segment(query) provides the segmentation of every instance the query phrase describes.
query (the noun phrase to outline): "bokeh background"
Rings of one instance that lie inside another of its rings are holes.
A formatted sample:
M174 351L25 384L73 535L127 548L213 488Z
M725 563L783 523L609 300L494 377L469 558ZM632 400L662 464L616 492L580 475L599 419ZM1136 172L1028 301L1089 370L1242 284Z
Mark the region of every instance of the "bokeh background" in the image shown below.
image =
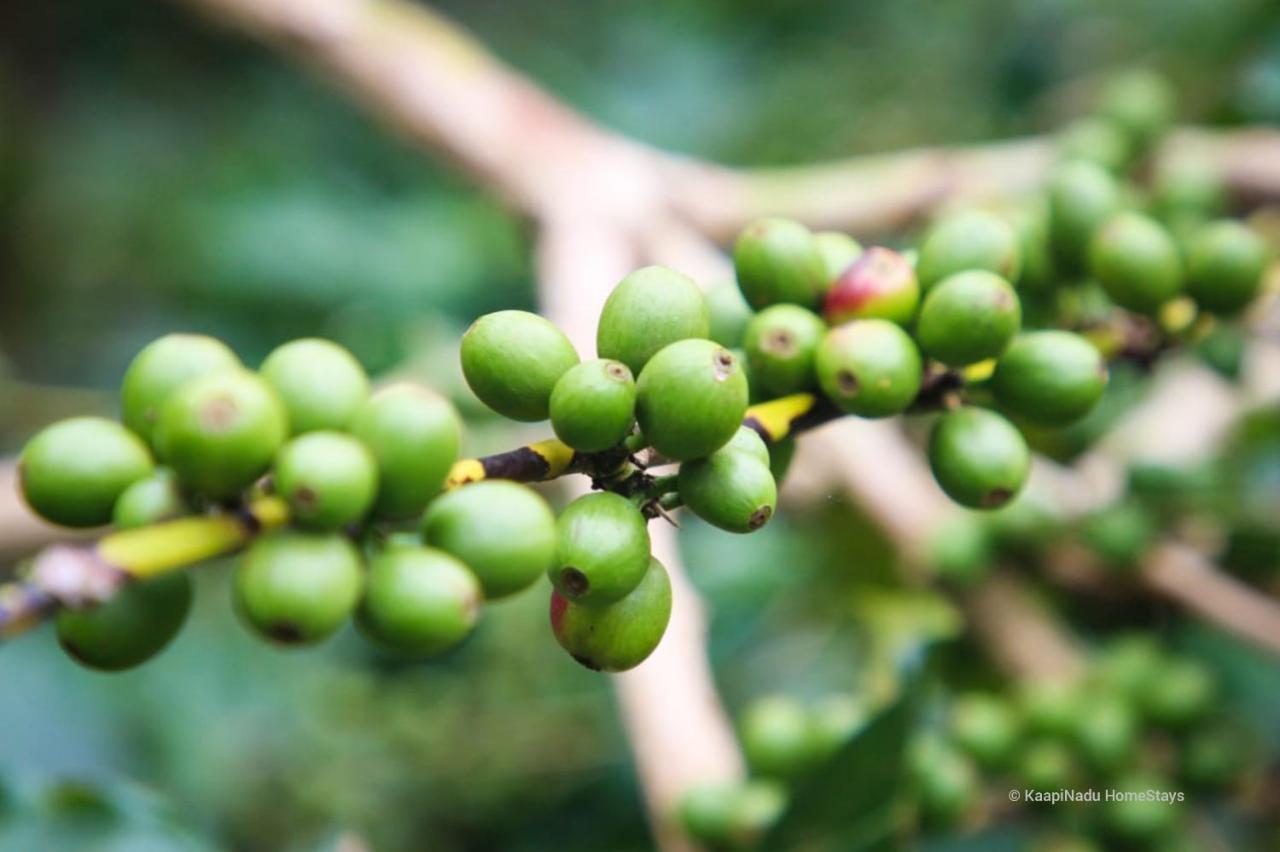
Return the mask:
M250 364L288 338L322 334L349 346L378 377L404 371L451 393L469 420L469 454L510 447L527 435L487 418L459 382L454 348L461 329L481 311L534 305L530 227L491 196L387 134L339 96L283 60L166 2L61 1L0 7L0 449L11 455L38 426L75 412L115 410L114 390L129 358L151 337L176 329L225 337ZM170 650L144 669L113 677L86 672L62 657L49 629L0 647L0 810L38 788L41 808L11 806L0 818L0 849L324 849L351 831L380 849L643 850L651 843L607 680L573 665L550 637L540 590L493 608L472 641L437 663L407 664L379 656L348 632L317 650L282 652L255 642L231 615L225 565L200 569L195 616ZM1270 0L1025 0L814 2L699 0L451 0L437 4L506 60L600 122L651 143L734 164L789 164L928 143L961 143L1042 132L1072 113L1090 80L1136 61L1161 67L1177 84L1186 116L1200 122L1280 123L1280 6ZM710 653L729 708L767 691L813 696L850 688L886 658L956 630L952 616L934 601L885 592L896 554L855 507L833 497L744 541L689 521L680 537L687 565L713 611ZM1142 616L1174 646L1213 661L1226 683L1225 699L1277 742L1280 666L1222 636L1168 617L1157 607ZM1016 831L970 848L1019 848ZM970 651L954 642L940 652L963 661Z

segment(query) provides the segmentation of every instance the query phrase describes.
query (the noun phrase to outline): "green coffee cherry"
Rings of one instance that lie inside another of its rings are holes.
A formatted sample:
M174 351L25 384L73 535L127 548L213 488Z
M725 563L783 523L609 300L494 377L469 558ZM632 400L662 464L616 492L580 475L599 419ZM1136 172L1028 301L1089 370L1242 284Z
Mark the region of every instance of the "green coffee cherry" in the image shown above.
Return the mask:
M1141 701L1152 685L1162 674L1164 659L1158 643L1149 635L1134 635L1123 637L1110 643L1100 656L1096 666L1099 682L1131 701Z
M969 508L994 509L1006 503L1022 489L1030 469L1030 453L1021 433L1003 417L988 410L970 407L948 412L939 417L930 436L928 454L931 470L942 489L956 502Z
M360 600L364 582L361 556L352 543L342 535L279 531L255 539L243 556L235 574L233 589L233 602L244 623L263 637L279 643L301 645L318 643L336 632L352 614Z
M909 764L922 815L927 822L939 825L955 825L963 821L978 806L981 787L977 769L965 756L939 740L928 738L912 746Z
M1021 271L1017 282L1020 289L1027 291L1037 290L1042 291L1052 285L1055 273L1049 234L1049 208L1045 198L1036 196L1009 207L1004 213L1010 225L1018 236L1019 254L1021 261Z
M565 508L557 521L557 546L555 562L548 572L549 578L558 591L570 601L590 607L598 607L618 601L635 589L646 575L649 563L650 540L644 517L631 502L613 492L596 492L576 499Z
M863 248L858 241L847 235L839 232L827 231L814 233L813 239L823 260L828 284L839 278L850 265L856 261L863 252Z
M579 362L579 356L563 332L543 317L524 311L507 310L483 315L473 323L462 338L460 353L463 374L470 388L485 405L509 419L530 422L548 418L550 396L555 384L566 371Z
M1147 146L1169 127L1174 119L1176 98L1169 82L1159 75L1145 70L1134 70L1116 76L1105 85L1099 96L1098 112L1126 132L1137 149Z
M705 295L705 300L709 314L709 338L727 348L733 348L741 346L747 324L754 314L735 283L725 282L710 289Z
M1018 707L1028 733L1054 738L1067 738L1073 735L1083 702L1083 697L1077 683L1060 680L1037 680L1020 685L1017 694Z
M738 284L747 302L756 310L778 303L789 303L815 309L829 283L825 261L812 233L799 222L778 218L764 218L749 224L738 237L734 249L734 263Z
M850 322L830 330L824 338L815 356L815 367L820 387L828 398L843 411L865 417L885 417L904 411L917 397L922 379L921 356L913 340L898 326L886 320L868 319Z
M192 491L214 500L233 498L267 471L276 453L288 435L287 414L275 391L261 379L248 371L236 370L213 373L193 380L171 395L165 403L155 431L155 441L159 457L176 472L181 482Z
M1056 256L1072 269L1082 269L1086 264L1090 242L1095 231L1122 207L1121 191L1114 177L1095 164L1081 161L1071 161L1057 166L1050 178L1048 195L1049 203L1049 234Z
M952 708L950 718L950 735L953 742L985 767L995 769L1008 766L1019 746L1021 729L1019 720L1013 709L1005 700L993 695L975 693L958 697Z
M1161 725L1178 728L1186 727L1205 717L1212 708L1217 696L1217 687L1214 677L1203 665L1191 660L1173 660L1162 666L1157 677L1149 684L1146 693L1141 697L1143 710L1149 719Z
M701 291L692 279L667 267L649 266L631 273L614 288L604 305L597 328L597 350L600 357L621 362L637 375L652 356L671 343L690 338L707 338L710 332L710 319L708 307Z
M915 268L903 255L884 247L873 247L866 250L835 279L823 302L823 317L833 326L855 319L884 319L904 326L913 318L920 299L920 289Z
M363 367L348 350L328 340L309 338L291 341L273 350L261 366L259 373L276 391L287 409L291 433L296 434L320 430L344 430L369 396L369 381Z
M1129 703L1114 695L1094 694L1081 703L1075 736L1076 745L1082 758L1094 771L1106 774L1113 773L1124 767L1131 761L1137 746L1140 733L1138 719Z
M777 493L776 484L768 466L749 454L726 447L706 458L685 462L679 470L679 491L685 505L699 517L717 527L735 533L753 532L765 525L776 511Z
M787 798L785 788L775 782L755 780L694 788L681 797L678 812L682 827L693 839L712 850L745 850L754 848L768 829L775 823L785 807Z
M968 513L956 515L945 522L932 537L931 562L934 572L942 579L964 585L976 583L986 577L994 560L995 544L992 532L984 521Z
M769 447L757 431L749 426L744 426L739 427L732 438L718 452L737 452L754 459L767 466L772 462Z
M1228 315L1244 308L1255 298L1261 287L1268 260L1268 251L1263 239L1246 225L1230 220L1222 220L1211 223L1197 231L1190 241L1187 253L1187 291L1203 308Z
M1153 543L1159 531L1158 520L1146 505L1136 500L1123 500L1106 508L1087 518L1081 531L1081 536L1085 544L1099 556L1108 566L1127 569L1134 568Z
M929 230L922 244L916 269L921 287L927 292L936 284L957 273L972 270L984 270L994 273L1007 281L1016 281L1020 273L1021 263L1017 234L1007 222L995 214L979 210L970 210L952 214L944 218Z
M1134 152L1132 142L1128 134L1112 121L1096 117L1085 117L1070 123L1058 136L1059 157L1064 161L1081 160L1095 164L1114 174L1124 170L1132 160Z
M443 551L425 547L395 547L380 553L370 562L364 595L356 622L366 635L391 649L415 655L438 655L458 644L471 633L479 617L482 596L480 584L463 563Z
M140 351L127 368L121 386L122 419L127 426L154 447L153 433L163 405L169 395L192 379L209 373L240 368L242 363L230 348L212 337L190 334L170 334L153 341Z
M455 489L432 501L423 517L421 529L427 543L452 555L467 565L479 580L487 599L494 600L514 594L530 586L554 565L557 542L556 519L547 502L533 490L517 483L500 480L484 480Z
M1187 236L1208 220L1222 215L1228 207L1228 193L1219 170L1204 162L1191 161L1175 162L1157 171L1152 191L1151 210L1178 238Z
M690 339L671 344L649 360L637 381L636 416L642 431L653 447L669 459L679 461L707 456L727 443L740 425L748 404L748 383L739 362L729 351L711 341Z
M1107 366L1096 348L1082 336L1066 331L1048 330L1020 334L999 358L991 382L996 398L1003 407L1027 421L1046 426L1065 426L1088 414L1102 396L1108 380Z
M1201 789L1221 788L1229 785L1250 767L1256 748L1239 723L1224 720L1197 728L1188 733L1179 755L1179 775L1188 784Z
M415 385L401 384L384 389L373 396L357 414L351 425L351 433L368 447L377 462L379 487L373 514L383 518L407 518L418 514L441 489L452 464L458 459L461 436L461 425L453 406L445 399L427 388Z
M604 606L587 606L571 601L558 591L551 593L550 620L556 640L580 664L597 671L616 672L628 670L640 664L656 649L669 623L671 608L671 586L666 570L658 560L649 557L648 566L640 583L626 597Z
M865 726L868 721L866 707L852 695L846 694L833 694L820 699L812 708L812 717L819 744L819 761L829 760L860 730Z
M1130 797L1124 794L1144 795L1149 791L1169 791L1172 787L1167 779L1146 773L1128 775L1113 785L1118 792L1115 798L1101 803L1103 825L1109 834L1125 842L1138 844L1156 849L1162 838L1168 838L1181 818L1182 809L1178 804L1151 798Z
M60 611L56 621L58 640L67 653L87 667L104 671L120 671L135 667L155 656L173 639L185 621L191 607L192 585L189 576L181 571L151 580L125 585L108 601L90 609Z
M770 470L776 483L781 483L789 469L794 456L797 444L795 436L788 436L780 441L773 443L769 451L770 457Z
M1036 740L1022 748L1017 756L1017 775L1020 781L1029 788L1041 792L1051 792L1072 787L1076 778L1077 770L1071 751L1061 742L1054 740Z
M129 529L173 519L190 513L191 509L181 493L176 475L168 468L156 468L152 474L133 483L121 493L114 506L111 523L119 529Z
M1165 303L1179 294L1183 285L1182 264L1177 247L1167 231L1154 220L1136 213L1122 213L1107 221L1093 236L1090 251L1090 270L1112 300L1120 306L1136 312L1154 313Z
M316 529L338 529L361 521L371 508L378 492L378 469L373 455L363 443L347 434L329 431L316 431L294 438L279 451L274 466L275 489L290 504L294 521L301 526Z
M768 394L782 396L812 388L816 383L813 367L813 359L818 346L827 330L826 324L810 310L793 305L782 304L767 307L754 316L746 328L744 346L753 377Z
M629 434L634 424L636 390L632 374L625 364L611 360L595 360L582 363L565 372L552 391L549 410L552 427L560 440L574 449L583 452L598 452L616 446Z
M54 423L35 435L24 447L19 461L19 476L23 497L32 510L52 523L70 527L90 527L104 524L111 520L114 504L127 487L151 473L153 466L151 456L142 441L118 423L98 417L76 417Z
M780 694L756 700L744 710L740 723L740 733L744 753L753 772L764 776L784 779L793 778L812 769L823 750L822 736L809 709L794 699Z
M916 338L925 353L950 366L964 366L1001 355L1021 326L1021 305L1012 287L1005 279L994 273L976 270L954 274L936 284L927 294L922 305L916 329Z

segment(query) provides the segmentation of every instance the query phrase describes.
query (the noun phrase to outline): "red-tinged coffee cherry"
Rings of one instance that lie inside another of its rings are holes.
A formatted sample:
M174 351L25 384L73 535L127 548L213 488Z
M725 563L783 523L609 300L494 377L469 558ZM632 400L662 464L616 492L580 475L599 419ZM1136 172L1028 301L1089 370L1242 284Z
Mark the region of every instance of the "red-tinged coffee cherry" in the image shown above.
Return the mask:
M656 355L646 364L637 381L636 417L642 432L654 448L669 459L679 461L707 456L728 442L740 425L748 404L748 382L738 361L728 350L710 341L690 339L671 344Z
M163 404L174 391L194 378L210 373L241 368L241 361L225 344L211 337L192 334L169 334L150 343L137 354L126 370L121 388L122 419L127 426L154 447L153 434Z
M766 218L751 223L740 234L734 246L734 261L738 284L746 300L754 309L759 310L773 304L788 303L816 309L829 282L826 264L812 233L802 224L788 219Z
M813 237L824 263L828 282L834 282L863 252L863 247L859 242L846 234L830 231L814 233Z
M630 433L634 424L636 389L631 371L620 361L600 359L581 363L567 371L554 386L550 401L550 419L557 438L574 449L583 452L599 452L616 446Z
M351 433L373 452L378 468L379 489L372 513L381 518L408 518L417 515L440 491L451 466L458 458L461 439L461 425L456 412L449 401L427 388L410 384L400 384L379 391L358 412L351 425Z
M670 582L666 570L658 560L650 558L643 579L629 594L614 603L598 607L575 603L556 591L551 595L550 618L553 632L560 645L580 664L597 671L618 672L632 669L649 657L659 644L669 622L672 602Z
M249 546L236 571L233 588L233 602L244 623L263 637L282 644L315 644L331 636L348 620L359 602L365 584L361 555L349 540L339 534L312 534L281 530L258 538Z
M482 596L479 582L463 563L443 551L425 547L404 546L391 548L374 557L369 565L364 596L357 615L357 625L366 636L393 650L419 656L437 655L455 646L472 633L480 614Z
M828 328L819 317L808 310L795 305L775 305L764 309L754 316L747 327L744 340L744 348L751 367L751 375L766 393L776 396L782 396L806 390L816 385L813 361L817 348Z
M112 524L119 529L129 529L173 519L191 513L191 508L182 494L176 475L168 468L156 468L152 474L133 483L121 493L114 506L112 516Z
M269 354L258 372L276 391L287 409L291 433L298 434L320 430L344 430L369 396L369 380L362 365L347 349L328 340L309 338L291 341L277 348Z
M19 478L23 497L32 510L52 523L70 527L90 527L104 524L111 520L114 505L121 494L132 484L148 476L154 466L144 442L118 423L98 417L77 417L53 423L33 437L24 448L19 463Z
M679 491L685 505L699 517L717 527L735 533L753 532L766 524L773 515L777 504L777 488L769 467L751 455L726 446L709 457L682 463L679 473Z
M1022 489L1030 469L1030 454L1023 435L1008 421L995 412L978 408L962 408L942 414L935 423L929 440L928 457L935 478L949 497L964 506L977 509L993 509L1005 504Z
M954 274L935 285L926 295L916 328L916 337L922 350L928 355L949 366L960 367L1000 355L1021 327L1021 304L1011 285L1003 277L987 271L974 270Z
M650 540L645 520L639 509L628 500L611 492L596 492L576 499L565 508L557 522L557 548L555 561L547 573L552 583L567 599L588 606L596 607L616 602L631 592L644 578L649 560Z
M287 414L275 391L256 375L244 370L214 372L193 380L171 395L164 405L155 433L156 446L161 459L175 471L185 487L210 499L223 500L233 498L266 472L288 433Z
M450 491L431 502L423 516L421 531L427 543L456 557L468 566L482 585L485 597L490 600L506 597L528 588L554 565L557 544L556 519L545 499L528 487L504 480L483 480Z
M972 270L987 270L1010 282L1018 280L1021 264L1017 234L1005 220L992 213L979 210L969 210L947 215L929 230L921 246L916 270L921 287L927 292L936 284L957 273Z
M701 290L691 278L667 267L649 266L631 273L616 286L606 301L597 326L597 350L600 357L623 362L635 376L652 356L671 343L690 338L707 338L710 332L709 310Z
M1082 336L1067 331L1048 330L1020 334L1000 357L990 384L1001 406L1027 421L1046 426L1065 426L1088 414L1102 396L1108 381L1107 366L1096 348Z
M91 669L114 672L133 668L152 658L168 645L184 623L190 610L192 597L192 584L188 574L177 572L151 580L125 585L108 601L86 610L64 610L59 613L56 624L59 643L73 659Z
M551 392L559 378L580 360L577 352L562 331L543 317L524 311L507 310L485 315L476 320L462 337L460 352L463 374L470 388L483 403L496 412L510 419L529 422L547 419Z
M921 357L914 341L898 326L886 320L870 319L850 322L828 331L815 355L815 368L822 391L843 411L865 417L884 417L899 413L906 409L918 394L922 378Z
M1176 244L1166 230L1151 218L1134 213L1121 213L1107 221L1093 236L1089 257L1091 272L1115 303L1132 311L1153 314L1163 305L1181 292L1183 285L1182 263Z
M280 450L273 468L276 491L289 502L294 521L301 526L316 529L339 529L358 522L368 513L378 492L378 474L376 461L367 446L348 434L329 431L316 431L294 438Z
M835 279L824 300L823 317L834 326L853 319L868 318L884 319L901 325L910 322L914 315L920 298L920 289L914 266L898 252L882 247L871 247L864 252Z
M1244 224L1229 220L1220 220L1204 226L1192 236L1187 249L1187 291L1196 302L1208 310L1224 314L1232 314L1246 307L1260 291L1269 258L1266 244L1258 234Z

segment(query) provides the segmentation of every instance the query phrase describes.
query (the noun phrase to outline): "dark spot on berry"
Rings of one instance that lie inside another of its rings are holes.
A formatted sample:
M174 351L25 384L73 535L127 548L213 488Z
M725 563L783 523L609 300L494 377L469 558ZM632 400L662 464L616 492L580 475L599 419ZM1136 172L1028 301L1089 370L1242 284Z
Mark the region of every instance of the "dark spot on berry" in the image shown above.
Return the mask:
M606 373L612 378L619 381L625 381L631 378L629 370L623 364L616 362L610 362L606 368Z
M758 508L752 514L749 519L748 526L750 530L757 530L766 524L771 517L773 509L770 506L766 505Z
M982 499L981 504L984 508L996 508L1007 502L1013 495L1012 489L1003 488L996 488L987 493Z
M571 597L581 597L590 589L590 581L584 573L570 565L561 571L560 578L563 587Z
M239 409L234 399L228 396L222 396L211 400L205 404L200 413L201 426L209 431L216 432L224 431L235 423L239 413Z
M594 671L601 671L601 667L588 657L574 654L573 659L585 667Z
M860 384L856 375L851 370L845 369L836 373L836 382L841 393L847 396L855 396L858 392L860 388Z
M796 349L794 336L788 330L778 329L767 334L762 342L762 347L765 351L775 355L786 357L794 354Z
M724 381L732 374L735 364L735 360L732 354L724 349L718 349L713 357L714 376L717 381Z
M296 625L290 622L278 622L270 625L265 631L267 636L271 639L278 642L286 644L296 644L302 641L304 637L300 628Z
M304 486L297 489L294 495L294 501L299 504L305 507L313 507L317 501L317 495L315 491L309 487Z

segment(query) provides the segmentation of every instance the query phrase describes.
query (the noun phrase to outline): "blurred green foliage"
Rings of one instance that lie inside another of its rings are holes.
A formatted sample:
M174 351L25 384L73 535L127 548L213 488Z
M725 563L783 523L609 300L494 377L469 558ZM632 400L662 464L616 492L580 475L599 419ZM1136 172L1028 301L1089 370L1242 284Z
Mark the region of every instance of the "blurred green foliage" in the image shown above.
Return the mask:
M203 330L225 338L252 363L285 338L318 333L346 343L377 373L400 367L456 391L456 334L478 312L533 305L528 224L452 171L386 134L356 108L280 58L190 17L179 3L9 3L0 12L0 442L8 452L52 417L114 403L81 389L110 388L141 344L170 329ZM150 667L112 678L81 671L61 656L48 629L0 651L0 848L327 849L347 830L383 849L639 850L650 847L633 775L606 681L565 659L548 632L542 590L491 608L477 637L439 663L408 665L376 656L345 635L316 651L286 653L261 646L232 619L223 567L201 569L196 616L172 648ZM505 58L602 122L653 143L738 164L777 165L927 143L958 143L1042 131L1073 111L1093 77L1137 59L1168 71L1195 119L1280 122L1280 7L1269 0L1026 0L823 2L652 0L453 0L440 4ZM891 549L853 508L834 501L817 510L782 517L747 543L690 521L683 535L684 554L713 611L711 653L729 706L770 690L816 695L863 686L952 628L943 600L893 594ZM1186 640L1233 672L1231 700L1273 723L1280 677L1273 662L1247 656L1217 636ZM478 418L468 450L479 453L512 444L516 436ZM992 837L969 848L1019 848L1017 836ZM973 653L954 651L972 669Z

